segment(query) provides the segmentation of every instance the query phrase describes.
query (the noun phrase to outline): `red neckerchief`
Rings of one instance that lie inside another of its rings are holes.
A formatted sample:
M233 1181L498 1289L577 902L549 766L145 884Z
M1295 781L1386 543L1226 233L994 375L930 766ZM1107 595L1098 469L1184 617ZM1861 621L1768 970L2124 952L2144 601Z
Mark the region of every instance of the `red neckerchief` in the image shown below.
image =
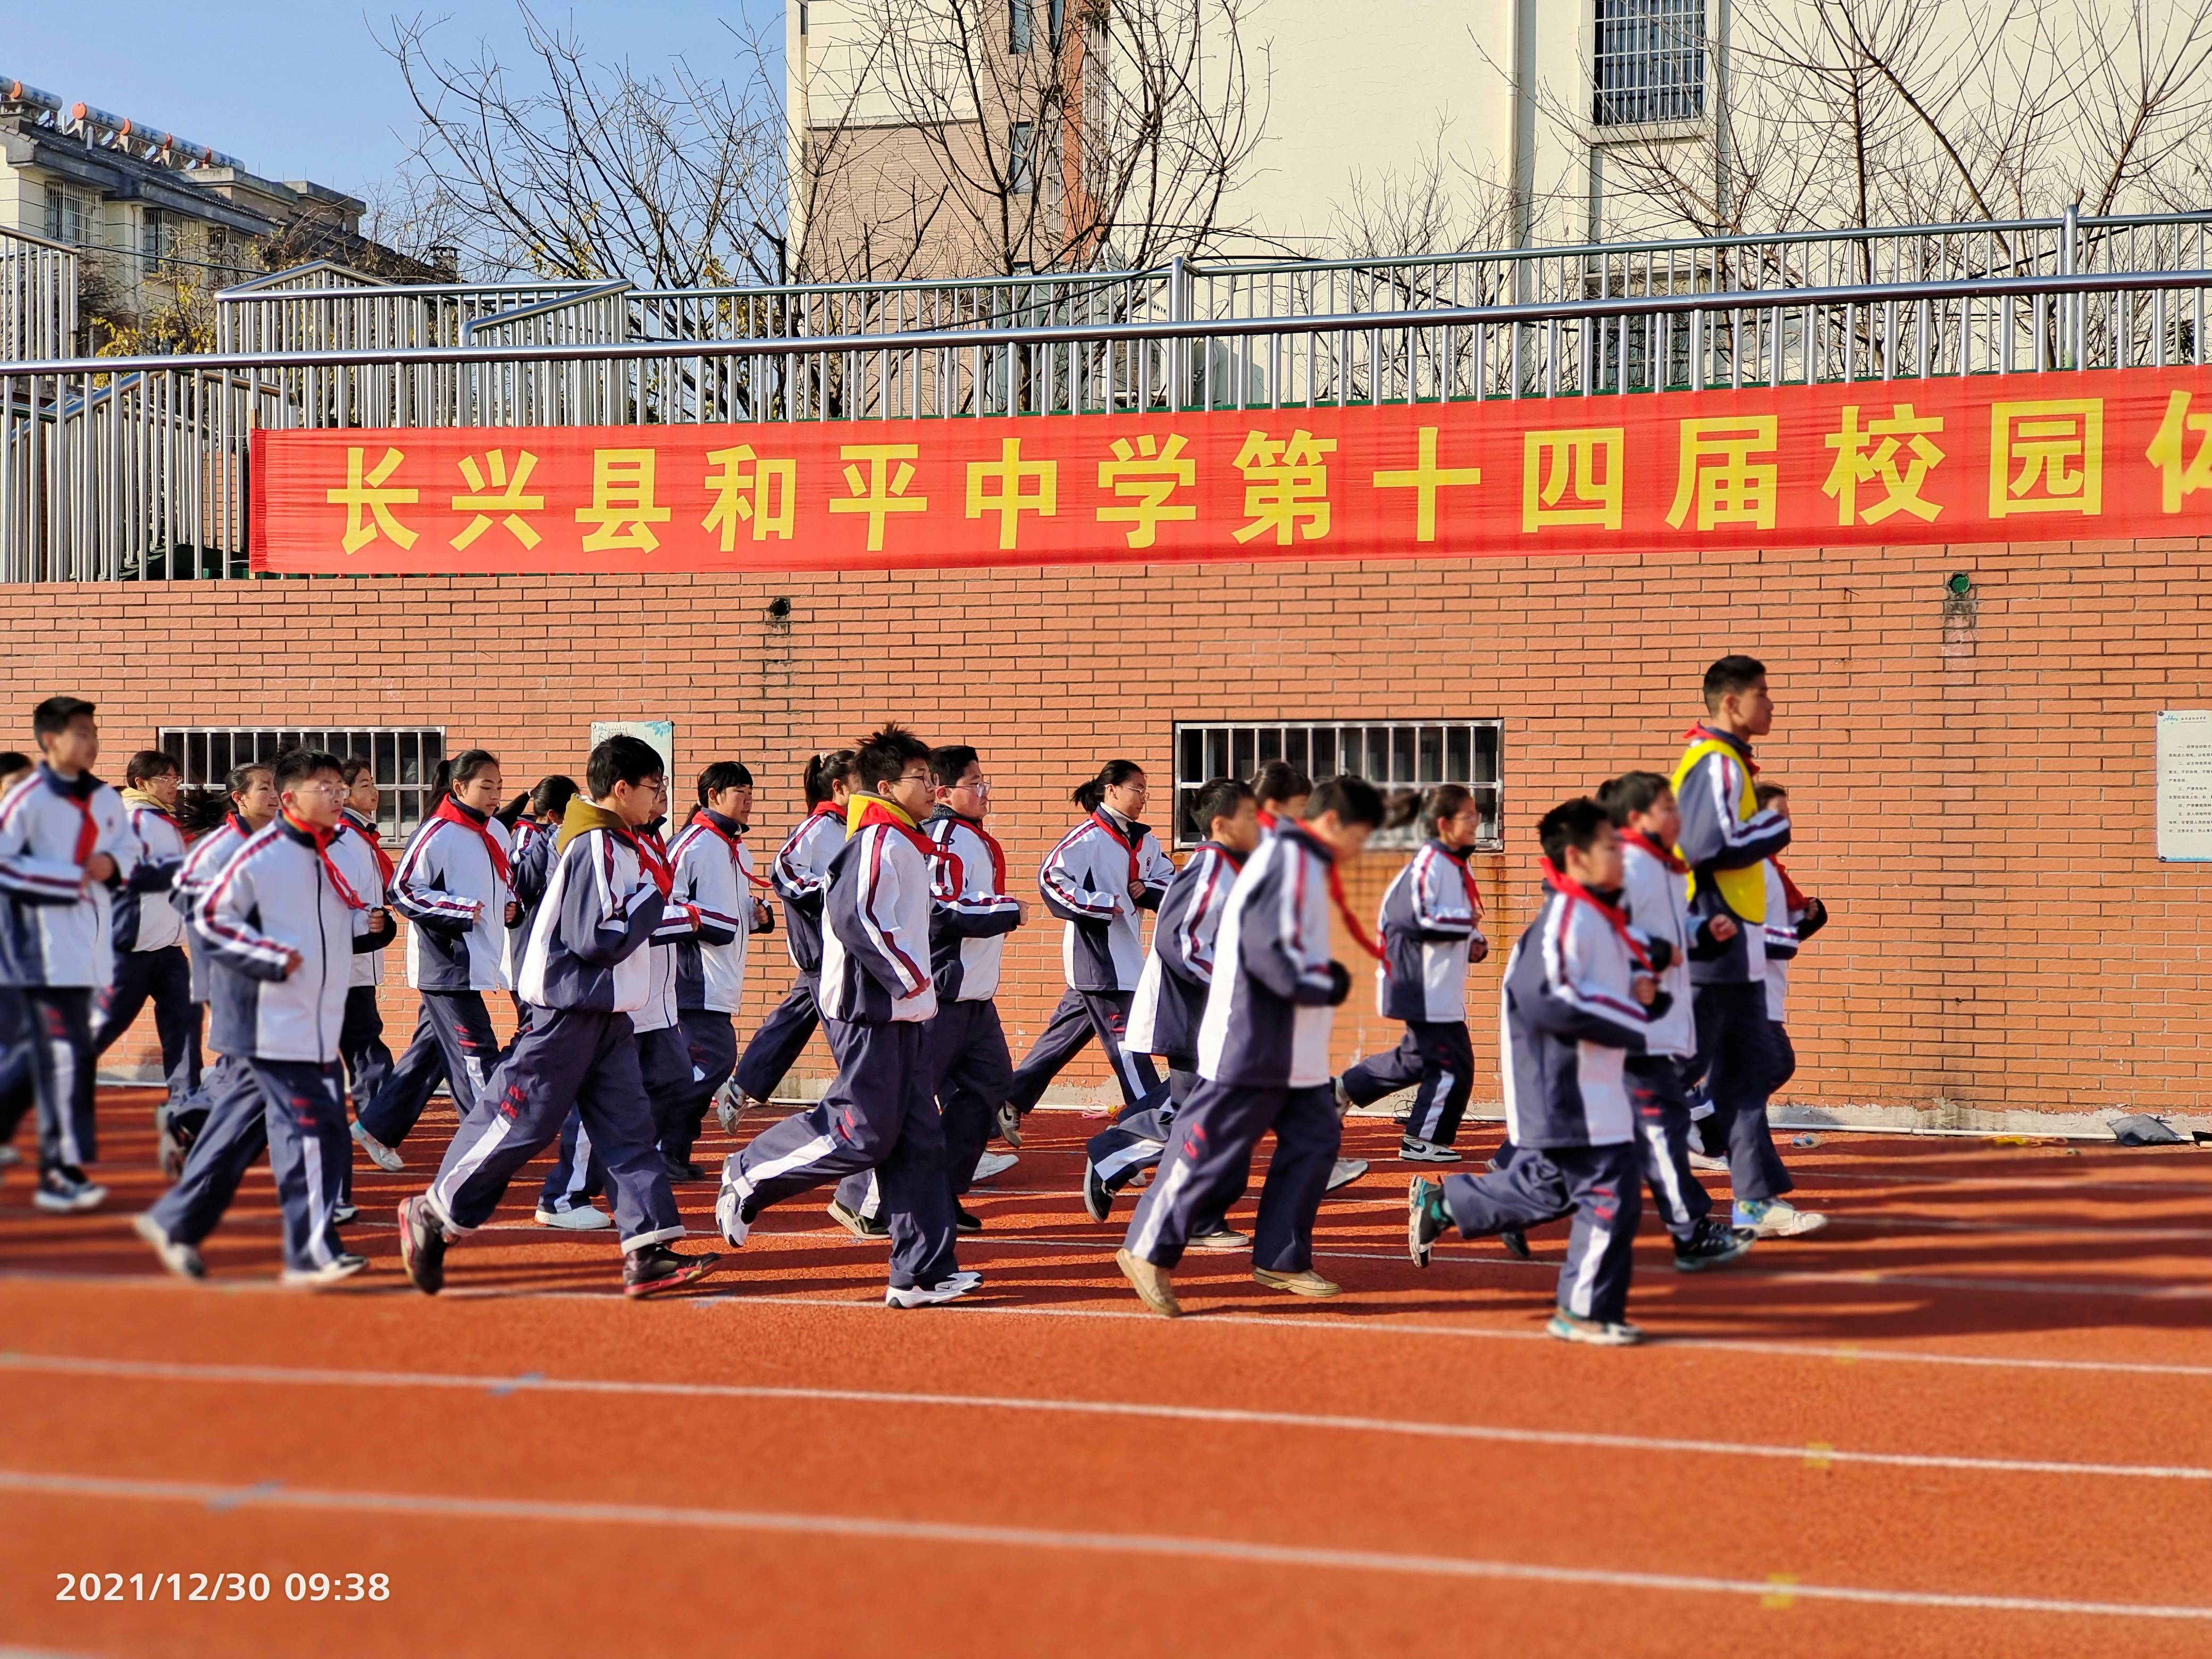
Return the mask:
M1342 884L1340 866L1333 857L1326 859L1329 895L1346 930L1361 950L1381 964L1386 978L1389 976L1389 963L1382 947L1365 928L1349 907Z
M1780 860L1770 860L1783 884L1787 909L1800 912L1807 907L1807 896L1796 886Z
M1099 825L1115 843L1122 847L1128 858L1128 878L1133 885L1140 880L1140 865L1135 844L1115 826L1103 807L1093 811L1091 815L1092 821Z
M993 892L1000 894L1006 892L1006 863L1002 846L986 829L981 820L972 818L947 808L952 819L967 826L985 843L992 862L994 876Z
M511 887L512 883L510 861L507 853L488 830L489 816L478 817L449 793L441 799L433 817L458 824L476 835L484 845L494 869L501 883Z
M1686 740L1711 739L1724 742L1735 749L1751 775L1757 775L1760 769L1750 758L1747 745L1731 734L1722 732L1702 722L1697 722L1682 734Z
M926 836L908 819L893 810L878 797L864 796L866 803L858 823L852 826L851 833L854 834L872 825L879 824L891 828L905 837L927 862L935 856L937 850Z
M1628 927L1626 915L1559 870L1547 860L1540 858L1539 866L1544 879L1571 902L1583 902L1595 910L1618 935L1636 963L1646 971L1651 970L1649 955Z
M1485 909L1478 885L1466 861L1471 848L1463 851L1449 847L1439 841L1436 845L1460 868L1465 890L1474 918L1479 921Z
M1672 852L1661 847L1644 832L1632 828L1620 831L1620 838L1624 842L1638 848L1659 861L1674 874L1686 874L1689 869L1686 863Z
M368 907L347 880L330 855L329 848L344 831L342 826L324 827L302 822L288 810L280 809L283 822L294 830L309 839L325 872L340 898L349 910L365 911Z
M769 889L773 884L771 881L745 869L739 857L740 836L722 830L708 808L696 807L689 824L702 827L725 844L733 866L745 875L747 880L756 888Z
M1263 808L1256 811L1257 820L1263 832L1273 831L1277 829L1279 821L1276 814Z
M366 824L347 808L347 822L367 843L373 852L381 883L388 892L393 879L396 866L384 848L373 824Z
M657 887L665 901L672 896L674 873L665 845L658 833L641 826L633 831L632 837L641 866Z
M71 860L82 871L94 854L99 835L99 827L93 815L90 801L91 787L80 788L87 782L88 775L81 773L76 780L64 780L49 767L46 771L52 783L60 786L58 791L80 814L80 821Z

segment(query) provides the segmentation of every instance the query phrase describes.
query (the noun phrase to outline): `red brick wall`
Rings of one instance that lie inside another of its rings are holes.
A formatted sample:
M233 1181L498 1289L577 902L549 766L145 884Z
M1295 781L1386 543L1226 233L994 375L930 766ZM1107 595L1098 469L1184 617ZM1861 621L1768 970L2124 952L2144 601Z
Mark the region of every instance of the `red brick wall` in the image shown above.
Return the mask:
M762 781L754 842L765 860L799 810L796 776L805 754L890 717L983 750L1019 890L1072 815L1066 792L1104 756L1130 755L1166 782L1176 718L1504 717L1507 854L1478 861L1496 941L1510 941L1532 900L1533 822L1546 806L1630 765L1669 769L1707 661L1735 649L1770 663L1779 713L1762 763L1795 791L1797 881L1827 899L1836 920L1800 960L1790 1019L1803 1066L1792 1099L1925 1107L2187 1109L2203 1105L2205 871L2155 861L2152 813L2154 711L2208 704L2203 643L2212 612L2198 544L2176 542L1642 559L1044 569L830 577L397 579L0 588L20 743L35 698L64 689L97 699L112 769L161 723L446 725L449 750L479 743L501 754L511 784L580 768L592 718L672 719L683 776L725 755L747 759ZM1035 921L1010 947L1006 1018L1018 1055L1059 993L1056 927ZM1345 1057L1394 1042L1363 983L1339 1024ZM1495 1098L1492 965L1476 973L1477 1099ZM744 1036L788 981L774 943L739 1023ZM1963 569L1976 588L1972 617L1945 618L1946 579ZM1355 902L1370 913L1394 859L1354 879ZM399 1037L412 1025L404 988L390 999ZM793 601L787 628L766 617L773 596ZM1067 1081L1105 1080L1088 1058Z

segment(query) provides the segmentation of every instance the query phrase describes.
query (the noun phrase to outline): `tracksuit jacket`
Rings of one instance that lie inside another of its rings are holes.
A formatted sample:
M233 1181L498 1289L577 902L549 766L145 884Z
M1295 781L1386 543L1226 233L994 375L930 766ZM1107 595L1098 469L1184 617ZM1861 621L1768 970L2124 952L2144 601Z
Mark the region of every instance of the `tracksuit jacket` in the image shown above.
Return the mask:
M1624 1083L1624 1060L1648 1050L1651 1023L1632 994L1632 978L1638 970L1613 894L1567 892L1547 878L1540 908L1516 945L1506 969L1501 998L1502 1073L1509 1139L1514 1145L1538 1148L1603 1146L1634 1139L1637 1117ZM1655 1002L1653 1012L1664 1018L1666 1004Z
M24 988L94 988L112 979L112 951L106 921L113 896L134 880L143 860L119 794L88 772L66 781L43 763L0 799L0 969L9 985ZM90 860L102 852L114 859L118 872L111 881L87 887L82 871ZM167 886L170 872L156 871L145 877Z
M1064 920L1063 962L1068 987L1079 992L1132 992L1137 985L1145 957L1139 910L1158 908L1176 871L1148 827L1101 806L1068 833L1053 850L1039 870L1038 885L1048 910ZM1141 896L1131 897L1132 884L1141 884Z
M1622 833L1625 877L1620 904L1640 938L1665 945L1666 963L1655 975L1669 1001L1662 1017L1646 1021L1645 1051L1655 1055L1688 1060L1696 1051L1689 964L1692 943L1705 937L1691 918L1680 861L1630 832Z
M341 811L347 833L332 849L349 880L373 909L385 906L388 901L387 885L394 866L382 849L378 825L348 807ZM383 946L355 955L349 982L355 988L374 988L382 984L384 963Z
M678 1008L733 1013L740 1007L748 959L749 937L755 932L767 932L773 923L756 928L753 921L752 859L743 840L744 825L702 806L670 848L675 873L673 897L695 908L700 920L696 933L676 945Z
M231 858L254 833L234 809L217 826L192 843L170 890L169 899L190 935L189 961L191 999L195 1003L208 1004L211 995L208 964L213 952L200 932L198 907Z
M931 969L932 845L905 814L887 800L856 793L850 797L848 818L851 833L829 864L824 893L820 1006L831 1019L872 1024L927 1021L937 1013L938 997Z
M131 790L123 795L128 822L141 849L139 870L113 896L110 918L112 945L116 953L158 951L185 942L184 920L166 897L182 867L186 851L183 835L172 816L152 798ZM156 893L165 896L149 901L145 896Z
M1749 744L1729 734L1703 726L1696 729L1700 740L1717 740L1723 748L1703 757L1682 777L1676 792L1681 818L1676 849L1697 878L1690 908L1702 930L1717 915L1735 915L1711 877L1718 872L1749 869L1784 850L1790 841L1790 823L1768 809L1742 816L1741 805L1753 768ZM1690 975L1694 984L1757 981L1763 977L1762 933L1758 923L1747 923L1727 942L1716 943L1693 960Z
M1330 1080L1329 1047L1336 983L1330 952L1329 874L1334 860L1330 851L1301 826L1285 820L1246 860L1225 907L1215 941L1213 975L1199 1032L1197 1070L1204 1079L1239 1087L1303 1089L1325 1085Z
M932 848L933 908L929 927L933 973L939 1003L991 1000L999 987L1005 935L1018 926L1018 901L1006 891L1006 860L1001 845L977 821L939 805L922 827Z
M448 804L466 823L434 814L422 821L398 865L389 896L392 908L410 922L407 981L417 990L439 992L495 991L507 988L505 907L512 897L512 841L503 823L490 815L478 813L448 795L440 804L441 812ZM503 878L486 845L486 838L498 846L509 867Z
M641 867L633 835L615 814L578 796L571 799L556 840L556 859L525 950L518 994L532 1006L628 1013L641 1008L648 992L648 965L643 947L663 920L665 901L657 885Z
M631 1012L631 1024L637 1034L674 1030L679 1024L678 977L678 944L697 938L702 917L695 907L675 898L672 860L660 832L665 820L658 819L635 831L635 841L670 875L670 890L664 895L663 915L653 929L645 958L647 975L646 996L638 1008ZM648 868L647 879L655 879Z
M822 912L829 864L845 840L845 814L833 804L825 803L817 808L788 837L770 865L770 880L784 904L787 948L794 966L804 975L820 972L823 956Z
M1458 1022L1465 1018L1466 983L1472 944L1478 936L1482 909L1465 854L1430 838L1387 888L1378 917L1385 961L1377 971L1377 1010L1383 1017L1412 1024Z
M1200 842L1170 883L1159 907L1149 951L1137 987L1126 1029L1126 1045L1131 1051L1181 1059L1196 1054L1199 1030L1214 973L1216 945L1221 922L1244 860L1217 842Z

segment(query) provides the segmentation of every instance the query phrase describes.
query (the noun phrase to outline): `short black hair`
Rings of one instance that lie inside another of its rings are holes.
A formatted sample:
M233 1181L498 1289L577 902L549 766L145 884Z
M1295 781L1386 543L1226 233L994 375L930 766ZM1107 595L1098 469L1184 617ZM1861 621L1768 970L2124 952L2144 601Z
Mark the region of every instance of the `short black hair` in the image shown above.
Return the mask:
M930 746L911 731L896 724L888 724L860 740L852 768L853 781L860 788L874 793L883 783L896 780L910 763L919 760L927 763L932 758Z
M373 781L374 766L369 757L356 754L346 758L343 763L343 774L345 781L349 787L356 784L364 775L370 775Z
M1251 785L1256 802L1263 808L1310 794L1314 786L1311 779L1306 772L1285 760L1276 759L1262 763L1254 775Z
M1672 791L1672 784L1667 776L1650 771L1629 771L1601 785L1595 798L1617 828L1626 828L1634 815L1650 811L1657 800Z
M1588 852L1612 822L1605 809L1589 797L1578 797L1558 805L1543 816L1537 827L1537 835L1544 856L1556 868L1564 869L1565 854L1570 848Z
M1255 787L1237 778L1218 776L1201 786L1193 798L1191 806L1194 827L1200 836L1210 836L1214 820L1235 817L1243 802L1257 799Z
M1364 825L1371 830L1381 826L1385 817L1382 796L1373 785L1364 779L1346 775L1327 779L1314 787L1303 814L1304 820L1316 819L1326 812L1334 812L1340 823Z
M284 751L276 757L272 769L272 777L275 787L280 794L315 775L328 771L343 778L343 763L337 756L325 750L295 748Z
M529 793L528 800L531 810L538 816L564 813L568 805L578 792L578 786L574 779L565 775L550 775L539 781Z
M665 776L665 766L658 751L643 739L627 734L617 734L603 740L592 747L587 761L586 784L593 801L608 799L617 783L636 784Z
M252 775L257 773L268 774L274 779L274 770L271 763L255 760L241 763L233 768L227 775L225 787L228 794L234 798L246 793L251 787Z
M939 787L949 788L957 787L969 766L980 763L980 756L974 747L963 744L939 745L931 751L930 761L933 779Z
M1747 690L1768 672L1761 662L1747 655L1733 654L1720 658L1706 670L1703 682L1703 696L1709 712L1717 713L1725 696Z
M1431 836L1440 835L1442 822L1457 815L1473 804L1474 799L1470 790L1461 784L1443 784L1431 790L1423 803L1419 817L1425 831Z
M35 763L30 757L20 751L0 751L0 775L9 775L32 769Z
M711 763L702 770L697 781L698 805L705 806L714 794L732 788L749 788L754 787L754 779L748 768L740 762L725 760Z
M130 787L137 787L149 781L179 771L177 760L163 750L149 749L137 751L131 756L125 765L125 781Z
M1753 786L1754 805L1763 809L1778 799L1787 799L1789 793L1787 787L1778 781L1761 781Z
M811 757L803 773L802 786L805 804L810 811L832 799L836 781L845 780L849 783L851 769L856 757L855 751L849 748L817 752Z
M46 698L36 706L33 714L33 727L35 738L42 738L64 732L75 718L95 714L95 704L65 694Z

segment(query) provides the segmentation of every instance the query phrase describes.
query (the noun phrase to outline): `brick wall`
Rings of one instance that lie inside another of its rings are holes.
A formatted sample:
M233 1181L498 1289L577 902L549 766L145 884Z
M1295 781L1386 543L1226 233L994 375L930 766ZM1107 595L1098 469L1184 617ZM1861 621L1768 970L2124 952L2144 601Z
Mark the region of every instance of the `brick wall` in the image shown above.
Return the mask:
M761 780L754 842L764 858L795 817L804 756L889 717L983 750L1021 890L1071 815L1066 792L1104 756L1129 755L1153 770L1162 817L1176 718L1504 717L1507 854L1477 860L1498 941L1518 932L1533 898L1531 824L1547 805L1631 764L1669 769L1706 662L1735 649L1770 663L1779 711L1764 768L1794 787L1799 884L1826 898L1836 919L1800 960L1790 1019L1803 1066L1790 1097L1830 1103L2054 1109L2201 1108L2206 871L2156 862L2152 833L2153 713L2207 704L2203 644L2212 615L2198 544L2175 542L1709 556L1698 565L1644 558L1024 570L823 577L391 579L0 588L20 743L35 698L64 689L99 700L111 772L161 723L434 725L501 753L510 784L580 768L592 718L671 718L682 775L724 755L747 759ZM1056 928L1035 923L1011 945L1006 1015L1018 1054L1059 994ZM1395 1040L1362 986L1339 1024L1344 1058ZM1477 1099L1495 1098L1491 965L1476 972ZM773 945L739 1023L747 1033L788 980ZM1368 912L1395 860L1376 860L1351 885ZM1971 612L1945 604L1954 570L1973 579ZM402 1038L412 1022L403 988L389 1010ZM1105 1073L1088 1057L1067 1080L1100 1085ZM775 596L793 600L787 626L767 617Z

